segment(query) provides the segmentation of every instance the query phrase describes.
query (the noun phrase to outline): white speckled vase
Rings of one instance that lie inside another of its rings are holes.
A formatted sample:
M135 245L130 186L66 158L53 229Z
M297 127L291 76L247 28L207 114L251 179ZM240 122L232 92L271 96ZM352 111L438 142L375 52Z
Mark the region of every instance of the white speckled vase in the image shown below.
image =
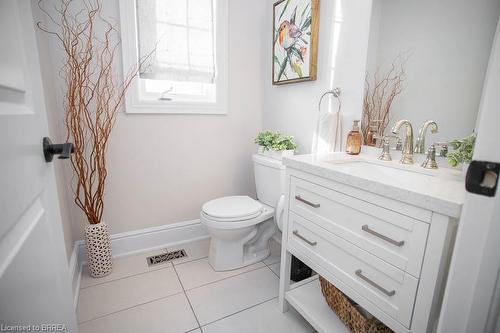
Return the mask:
M85 241L87 250L88 264L88 268L91 276L97 278L106 276L112 272L112 264L111 247L108 226L103 222L96 224L90 224L85 227Z

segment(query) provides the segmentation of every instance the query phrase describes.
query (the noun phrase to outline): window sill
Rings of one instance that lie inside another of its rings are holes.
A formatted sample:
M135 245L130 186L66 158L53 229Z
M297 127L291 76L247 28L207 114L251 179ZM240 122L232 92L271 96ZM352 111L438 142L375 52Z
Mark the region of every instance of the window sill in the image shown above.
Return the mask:
M183 102L167 101L163 102L151 101L143 101L136 103L126 103L125 108L125 113L132 114L195 114L218 115L223 115L227 114L227 105L222 103L195 103Z

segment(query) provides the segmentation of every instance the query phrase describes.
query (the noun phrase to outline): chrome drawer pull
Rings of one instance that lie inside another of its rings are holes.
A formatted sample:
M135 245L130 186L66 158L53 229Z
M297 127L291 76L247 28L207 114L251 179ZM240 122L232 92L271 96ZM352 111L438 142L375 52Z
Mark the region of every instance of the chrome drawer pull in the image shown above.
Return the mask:
M355 273L356 275L369 284L379 290L383 293L390 297L391 297L396 294L395 290L389 291L382 287L378 284L374 282L373 281L362 274L362 270L361 269L357 269Z
M316 246L317 244L317 242L316 241L312 242L307 239L306 238L299 234L298 230L294 230L293 233L294 235L308 244L312 246Z
M304 199L299 195L297 195L296 194L295 199L304 203L315 208L319 208L320 206L320 204L316 204Z
M405 242L403 241L398 241L394 240L371 229L370 229L368 225L363 225L362 228L362 230L371 234L392 244L399 247L403 246Z

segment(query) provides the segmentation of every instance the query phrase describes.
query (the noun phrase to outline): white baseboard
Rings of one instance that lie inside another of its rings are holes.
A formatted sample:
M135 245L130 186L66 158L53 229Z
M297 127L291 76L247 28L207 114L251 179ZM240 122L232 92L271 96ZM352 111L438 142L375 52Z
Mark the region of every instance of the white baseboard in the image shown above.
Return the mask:
M80 289L81 271L82 263L78 261L79 256L78 254L80 246L80 241L74 242L74 244L69 264L69 271L71 279L71 283L73 295L74 307L76 312L79 290Z
M155 250L161 248L167 248L179 244L208 238L209 236L205 226L202 225L199 219L142 229L116 234L110 235L112 252L114 258ZM86 257L85 244L83 240L77 240L74 245L72 254L69 265L72 283L75 306L77 304L82 268L86 261Z

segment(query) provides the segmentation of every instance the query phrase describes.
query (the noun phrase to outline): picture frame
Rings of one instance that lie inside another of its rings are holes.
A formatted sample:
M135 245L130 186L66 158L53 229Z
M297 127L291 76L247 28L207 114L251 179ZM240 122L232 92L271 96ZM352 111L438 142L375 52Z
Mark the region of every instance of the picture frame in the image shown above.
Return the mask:
M279 85L307 81L313 81L317 79L317 61L319 22L319 0L279 0L273 4L273 52L272 81L273 85Z

